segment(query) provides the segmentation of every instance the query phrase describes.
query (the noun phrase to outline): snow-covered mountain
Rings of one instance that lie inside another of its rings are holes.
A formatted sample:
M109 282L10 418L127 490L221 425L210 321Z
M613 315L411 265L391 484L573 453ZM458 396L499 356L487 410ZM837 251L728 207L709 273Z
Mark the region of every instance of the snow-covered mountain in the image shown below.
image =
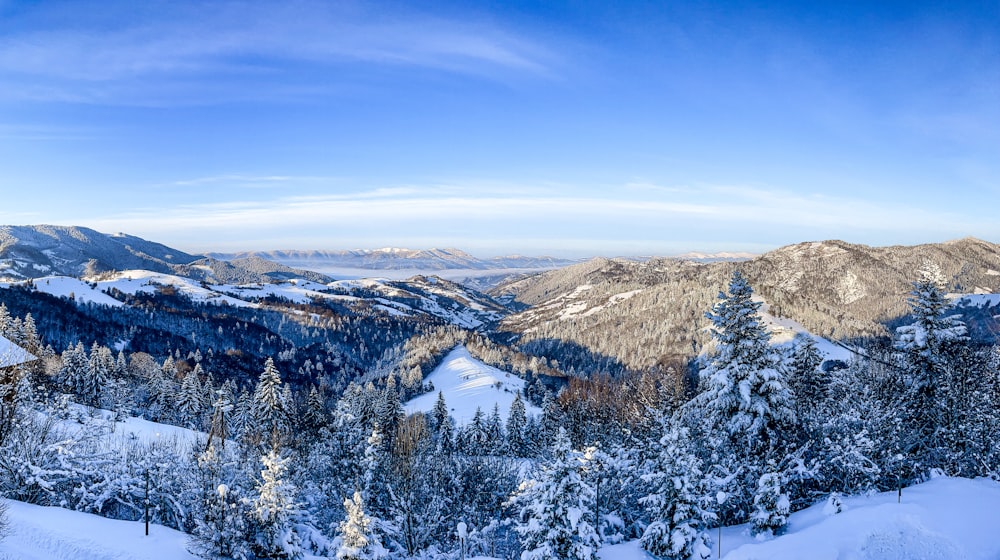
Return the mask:
M122 233L108 235L86 228L43 225L31 226L0 226L0 277L16 279L35 278L47 275L81 276L109 270L144 269L159 272L171 272L174 266L189 264L201 258L166 246Z
M65 276L48 276L34 279L29 282L35 290L56 296L69 298L79 303L90 303L115 307L124 305L123 296L159 292L166 290L183 295L197 302L242 307L252 307L286 301L296 304L308 304L315 300L334 302L347 308L410 318L436 317L456 326L472 329L494 324L509 312L506 308L488 296L452 282L434 277L418 276L405 281L374 279L335 281L324 284L300 278L295 278L280 282L256 282L225 284L207 283L188 277L142 270L130 270L79 279Z
M689 252L676 256L675 258L700 262L740 261L749 260L757 256L757 254L745 252L719 252L715 253Z
M315 272L295 269L257 257L224 261L191 254L124 233L106 234L82 227L37 225L33 226L0 226L0 279L20 280L53 276L79 277L96 275L105 272L128 270L143 270L182 276L210 283L266 282L302 278L318 282L330 282L331 278Z
M739 268L768 306L771 316L791 319L813 334L831 338L888 335L908 311L907 295L923 263L937 263L948 282L948 290L954 294L1000 293L1000 245L969 238L949 242L915 246L871 247L833 240L790 245L742 262L718 262L704 263L679 259L652 259L642 262L625 259L597 259L509 282L489 291L496 299L511 306L522 304L523 310L505 319L500 327L526 341L536 339L550 347L556 340L566 351L603 355L636 370L676 362L678 367L708 340L704 315L717 300L717 293L727 285L733 269ZM967 316L971 333L990 343L1000 330L995 311L997 302L981 299L977 317Z

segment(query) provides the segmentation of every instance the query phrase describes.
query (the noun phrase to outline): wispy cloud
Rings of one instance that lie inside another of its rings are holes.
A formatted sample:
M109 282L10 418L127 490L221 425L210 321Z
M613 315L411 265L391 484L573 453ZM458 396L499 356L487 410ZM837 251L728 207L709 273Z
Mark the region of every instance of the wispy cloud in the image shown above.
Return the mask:
M144 94L155 100L149 81L168 82L170 87L189 92L238 97L252 94L234 87L221 92L216 89L228 80L247 79L270 85L267 93L320 91L308 87L290 88L275 77L291 71L295 65L315 65L315 72L329 82L338 65L354 63L415 67L500 79L506 73L549 77L559 57L541 42L490 23L428 16L414 11L393 16L382 15L377 8L319 1L278 3L149 3L145 19L135 19L132 3L108 3L111 21L85 26L68 24L57 28L19 29L0 37L0 96L55 101L114 102ZM185 99L175 91L172 98ZM61 9L74 10L71 3Z
M911 236L947 238L970 234L1000 234L1000 228L990 221L971 224L968 217L898 205L891 207L863 200L731 186L710 186L650 191L648 196L636 197L633 187L608 189L605 195L555 196L547 192L533 197L527 188L512 196L485 195L431 186L424 188L410 187L333 195L277 198L270 200L180 206L111 216L89 221L89 225L107 231L127 231L174 243L197 243L200 250L211 244L207 239L231 246L237 238L241 249L286 248L280 243L308 230L313 245L323 242L327 248L343 247L343 239L366 238L403 246L414 238L439 240L438 245L480 246L495 238L549 239L551 245L579 247L581 240L600 240L601 248L639 246L635 240L644 240L642 247L671 247L695 234L711 242L711 230L744 231L739 247L773 245L810 238L825 238L833 232L851 231L860 236L873 233L901 238ZM179 231L189 237L178 240Z
M199 187L219 185L229 188L259 188L292 187L304 184L321 184L328 185L337 183L341 179L334 177L279 175L257 175L228 174L222 175L210 176L179 180L159 186L164 187Z

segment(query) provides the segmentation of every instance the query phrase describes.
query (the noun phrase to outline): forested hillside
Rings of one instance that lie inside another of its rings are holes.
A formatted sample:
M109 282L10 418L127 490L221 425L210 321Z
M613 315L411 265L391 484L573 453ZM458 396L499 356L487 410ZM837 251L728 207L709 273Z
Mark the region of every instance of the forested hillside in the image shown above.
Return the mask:
M870 342L886 340L907 314L906 296L916 271L927 262L936 263L944 276L946 293L1000 292L1000 246L976 239L964 239L952 242L922 246L876 248L835 241L805 243L784 247L743 262L698 263L675 259L654 259L642 262L619 259L598 259L502 285L489 292L502 301L514 301L531 307L504 320L499 330L515 335L520 346L558 361L569 371L600 369L616 374L628 370L640 372L652 367L682 367L686 359L698 354L709 338L704 313L732 270L740 270L769 305L769 314L794 319L816 335L847 340L863 337ZM971 323L978 342L991 343L996 329L995 313L968 308L966 319Z

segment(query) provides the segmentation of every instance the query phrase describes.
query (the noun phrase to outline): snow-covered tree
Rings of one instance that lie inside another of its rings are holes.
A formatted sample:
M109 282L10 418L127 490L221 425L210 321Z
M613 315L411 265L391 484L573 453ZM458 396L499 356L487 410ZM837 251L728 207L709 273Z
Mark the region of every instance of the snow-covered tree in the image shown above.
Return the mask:
M303 415L303 422L310 430L315 431L325 425L327 421L327 416L325 404L322 396L314 384L310 389L306 402Z
M183 379L175 407L177 415L181 422L190 427L195 428L199 427L200 423L200 417L203 412L203 390L199 378L202 373L201 365L197 364L194 369L190 370Z
M705 529L708 523L715 520L715 515L707 506L712 502L706 489L700 460L690 452L687 430L665 420L662 427L665 432L657 443L657 452L641 479L650 486L651 493L639 500L648 513L650 521L640 540L641 547L654 556L672 560L703 560L711 557L711 541Z
M275 365L273 359L269 357L266 361L264 370L260 375L253 396L254 418L257 423L256 430L275 441L279 441L286 428L286 404L282 396L282 384L279 371Z
M779 438L779 426L794 420L791 395L775 354L770 345L770 333L758 314L761 303L752 299L753 290L737 270L731 280L728 294L719 293L719 301L707 316L713 324L712 334L717 346L716 353L700 375L707 389L695 398L693 403L700 406L711 425L720 430L734 446L758 453L764 451Z
M338 526L338 534L340 542L335 554L336 558L342 560L373 560L385 557L387 552L379 541L372 518L365 514L363 500L360 491L355 491L352 498L344 499L344 506L346 513L345 519Z
M596 560L600 539L595 529L594 510L594 489L585 483L582 471L584 466L579 453L573 453L566 430L560 427L554 442L550 459L543 463L538 477L523 484L513 502L519 509L515 530L520 537L523 549L521 560Z
M302 558L303 554L300 538L293 528L291 517L297 509L295 498L295 488L286 480L288 458L282 458L276 449L272 448L267 454L262 457L263 469L260 474L253 514L255 541L252 546L255 555L259 558L276 558L292 560Z
M449 413L443 394L440 390L431 413L432 426L431 427L433 431L438 432L449 419Z
M197 457L197 482L198 488L195 494L195 503L190 507L194 525L188 548L200 557L210 559L243 558L250 555L247 522L249 501L245 497L241 488L234 480L235 473L224 460L221 449L210 443L208 448Z
M78 395L83 396L88 391L88 369L89 363L86 355L86 351L82 343L77 343L75 346L71 345L62 353L62 363L58 375L66 391Z
M700 432L698 438L704 440L708 459L715 470L713 476L731 491L722 513L726 522L743 522L750 513L754 486L768 461L781 463L787 453L795 418L792 394L787 385L777 353L770 347L770 334L759 314L760 302L754 301L752 289L739 271L734 271L727 293L720 293L712 312L706 314L713 324L711 331L716 348L707 365L700 373L704 390L682 408L691 428Z
M95 406L101 406L103 394L114 369L114 358L109 348L93 343L88 362L85 389L81 396L86 403Z
M937 265L927 264L919 270L920 277L914 284L908 300L914 323L897 329L896 348L905 354L907 365L905 408L905 420L909 428L905 434L901 450L915 462L913 468L919 471L944 466L947 443L945 439L949 421L950 379L958 350L968 339L966 326L957 314L949 313L951 307L945 298L944 279Z
M527 422L526 407L519 391L515 397L510 409L506 427L507 440L506 443L506 452L515 457L523 457L527 455L528 439L526 432L527 426Z
M794 395L797 409L800 416L817 410L826 401L829 385L829 374L819 369L823 359L817 348L815 339L810 335L803 333L797 333L794 339L790 358L787 369L787 378L788 384Z
M755 534L765 534L774 535L779 533L785 528L790 510L790 502L787 494L782 492L780 474L773 472L767 472L760 477L753 502L754 510L751 516L751 531Z

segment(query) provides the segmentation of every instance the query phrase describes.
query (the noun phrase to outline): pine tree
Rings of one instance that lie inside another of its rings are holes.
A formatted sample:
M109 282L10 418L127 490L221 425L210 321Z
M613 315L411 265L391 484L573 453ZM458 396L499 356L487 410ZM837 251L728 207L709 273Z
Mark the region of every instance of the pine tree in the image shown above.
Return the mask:
M266 361L264 370L260 376L253 396L254 410L254 418L261 433L274 440L281 440L286 427L286 408L282 393L282 384L279 372L274 364L273 359L269 357Z
M259 558L269 558L295 560L303 557L300 538L292 528L291 517L298 507L295 501L295 488L286 480L287 466L289 458L281 458L275 446L262 458L263 468L257 488L257 497L254 503L254 526L255 541L252 547L255 555Z
M338 525L338 535L340 539L340 544L336 551L335 558L342 560L373 560L385 557L387 552L382 546L376 534L373 519L364 512L363 499L359 491L355 491L353 497L344 500L344 506L346 513L345 519Z
M506 449L507 453L514 457L525 457L527 454L527 437L525 432L527 425L526 407L521 397L521 393L519 391L511 405L507 422L506 431L507 436Z
M84 347L82 343L77 343L77 346L70 345L62 355L62 365L59 371L59 378L67 392L75 394L83 398L88 388L88 374L87 370L89 365Z
M487 438L487 444L484 450L490 454L498 454L503 450L505 441L505 435L503 426L503 422L500 415L499 404L495 403L494 408L485 425L485 429Z
M829 386L829 374L819 369L823 359L816 346L816 340L810 335L803 333L797 333L793 341L791 357L788 369L788 384L792 390L800 410L814 410L826 400Z
M230 423L233 435L245 443L249 443L255 433L254 418L254 404L253 397L244 389L239 395L236 401Z
M190 370L183 379L176 404L176 410L178 417L182 423L192 428L197 428L200 423L200 417L203 411L202 406L203 400L201 384L199 380L199 376L202 372L201 365L197 364L194 369Z
M740 273L735 271L727 294L719 294L719 301L707 316L713 323L712 335L717 344L717 353L700 375L707 385L707 390L696 398L696 402L703 405L708 420L723 431L736 446L759 452L772 445L779 436L778 431L779 425L794 420L791 394L779 368L777 358L770 346L770 335L758 313L761 303L752 300L753 291Z
M206 450L197 456L197 501L193 504L190 516L193 520L194 526L189 543L189 549L200 557L208 559L242 558L251 555L246 537L248 532L246 520L248 513L245 509L248 501L243 498L241 487L232 483L233 475L229 466L224 462L219 449L211 441Z
M751 519L751 530L754 535L763 534L775 535L779 533L785 528L790 510L790 504L788 496L782 492L780 474L773 472L767 472L760 477L753 502L754 510Z
M966 327L958 315L948 313L950 305L945 298L943 276L936 265L927 264L920 271L920 279L914 283L909 300L914 323L897 329L896 348L904 353L907 361L907 389L905 397L905 424L909 426L901 445L903 452L913 461L911 476L918 476L922 470L944 466L947 453L946 433L948 424L951 376L958 353L968 340Z
M460 437L461 437L462 450L468 454L478 454L482 453L488 449L489 441L489 436L487 430L487 421L481 407L477 406L476 410L472 419L462 430Z
M639 501L645 507L651 521L644 531L640 541L642 548L656 557L673 560L706 559L711 557L711 541L705 530L708 522L715 520L715 514L707 508L712 499L706 497L708 492L703 486L703 474L700 460L690 452L687 430L664 420L661 427L665 432L656 445L657 451L646 472L641 477L644 482L650 485L651 492Z
M732 490L722 512L725 522L744 522L750 513L753 489L765 465L770 461L781 462L788 451L791 430L795 420L792 395L788 388L777 356L770 346L770 335L759 314L760 302L754 301L752 290L739 271L734 271L728 294L720 293L719 300L707 316L713 324L712 335L716 345L716 352L701 373L704 390L682 408L694 430L701 430L719 478L727 481Z
M523 551L521 560L595 560L600 543L599 537L595 529L594 510L594 491L584 480L582 473L583 466L578 453L572 452L566 430L560 427L554 442L550 459L542 465L542 470L538 478L523 485L514 499L514 503L520 508L515 530L521 538Z
M102 406L103 393L114 368L114 358L109 348L100 346L95 342L91 350L88 362L86 380L83 398L84 402L93 406Z
M439 391L431 415L433 422L432 429L436 432L440 430L444 423L448 421L449 415L448 409L443 394L443 392Z
M303 416L303 420L306 426L312 431L317 431L327 424L327 418L326 407L323 398L320 394L315 385L312 385L306 401L305 410Z

